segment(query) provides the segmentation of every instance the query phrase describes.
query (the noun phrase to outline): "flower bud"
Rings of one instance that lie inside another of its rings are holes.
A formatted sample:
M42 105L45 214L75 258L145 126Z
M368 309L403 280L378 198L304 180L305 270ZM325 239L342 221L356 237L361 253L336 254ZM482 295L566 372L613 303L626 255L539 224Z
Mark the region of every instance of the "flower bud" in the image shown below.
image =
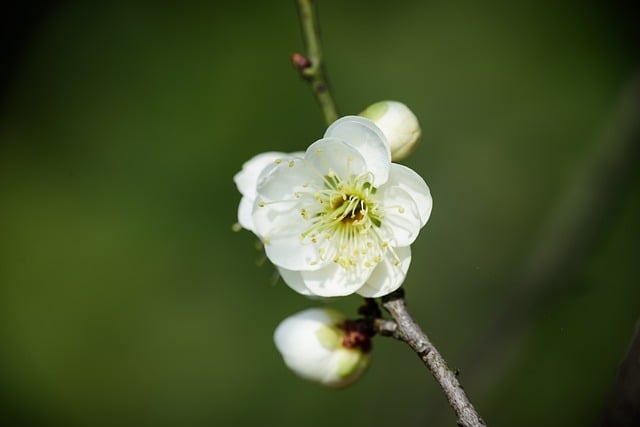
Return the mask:
M405 104L395 101L383 101L372 104L362 112L359 115L373 121L382 131L390 145L391 155L394 162L404 159L412 152L420 141L421 133L421 129L417 119L413 113Z
M275 344L282 356L286 365L300 377L333 388L342 388L352 383L359 378L364 371L368 363L368 356L362 348L346 345L344 340L346 333L342 326L346 320L344 315L335 310L326 308L312 308L300 312L283 320L276 329L274 336Z

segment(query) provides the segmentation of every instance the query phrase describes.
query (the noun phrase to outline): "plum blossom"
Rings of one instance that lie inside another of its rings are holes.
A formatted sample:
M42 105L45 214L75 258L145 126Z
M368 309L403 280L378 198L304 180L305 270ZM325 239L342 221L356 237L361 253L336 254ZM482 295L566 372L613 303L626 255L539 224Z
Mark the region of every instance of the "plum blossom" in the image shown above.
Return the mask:
M430 216L432 201L428 186L417 173L407 167L392 162L389 145L383 132L370 120L356 116L345 116L329 126L323 138L310 145L304 154L263 153L248 161L234 179L243 197L238 210L238 219L241 226L255 233L263 243L267 257L278 269L285 283L301 294L328 297L357 293L365 297L379 297L393 292L404 282L411 260L411 245Z

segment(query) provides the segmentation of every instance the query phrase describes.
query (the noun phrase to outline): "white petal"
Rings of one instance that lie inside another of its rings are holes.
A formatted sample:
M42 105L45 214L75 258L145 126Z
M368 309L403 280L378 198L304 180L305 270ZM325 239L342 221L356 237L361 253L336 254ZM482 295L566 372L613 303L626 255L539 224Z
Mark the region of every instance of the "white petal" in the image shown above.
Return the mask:
M384 212L384 216L381 222L381 228L385 239L391 242L392 246L407 246L414 242L418 235L422 225L419 211L417 206L411 195L398 186L390 187L386 185L378 189L378 195L383 200Z
M309 181L310 175L301 158L289 158L276 164L270 165L263 169L257 180L256 200L264 202L267 202L297 199L296 193L302 191L306 191L302 186Z
M255 156L243 164L241 171L234 176L234 181L238 189L243 196L255 197L255 193L259 176L268 165L273 164L278 159L287 159L293 156L301 157L301 153L295 153L289 154L278 152L265 152Z
M362 286L372 273L373 269L357 265L346 268L336 263L331 262L320 269L313 271L302 271L301 274L307 288L316 295L326 297L342 296L349 295L357 291Z
M297 292L303 295L308 296L314 295L306 286L301 275L300 271L295 271L286 269L279 267L278 270L284 282L291 288Z
M255 231L254 230L252 215L254 200L247 197L242 197L238 209L238 223L244 228L251 231Z
M411 261L411 250L409 246L393 248L393 252L389 252L385 258L375 269L364 286L356 292L360 295L367 298L375 298L385 296L399 288L404 281ZM394 252L398 259L392 255ZM395 265L398 260L400 265Z
M300 236L306 229L307 223L302 221L300 213L301 205L290 204L286 210L275 209L277 205L269 205L254 208L253 220L256 230L256 234L260 237L264 244L266 255L273 264L279 267L291 270L311 270L320 268L326 263L319 258L317 246L307 239L303 241Z
M367 172L367 163L358 150L340 139L332 138L324 138L311 144L305 154L304 162L307 167L308 172L315 174L316 182L321 182L332 172L343 180L348 178L352 175L358 175Z
M279 159L286 160L293 158L299 158L303 156L303 153L299 152L289 154L278 152L265 152L257 155L243 164L242 170L234 176L234 181L238 189L243 196L238 207L238 222L244 228L254 232L252 216L253 205L255 200L259 178L265 171L276 165L275 161Z
M317 203L308 193L307 189L302 186L308 177L307 172L300 159L296 159L281 164L260 176L258 186L258 193L254 204L252 216L254 231L264 243L266 254L272 263L279 267L291 270L316 269L322 266L315 263L318 259L318 252L316 246L307 240L302 242L301 235L311 224L303 218L301 214L303 208L308 207L310 203Z
M366 161L367 168L374 176L373 186L379 186L385 183L388 179L391 157L389 146L385 137L381 130L371 121L362 117L356 116L345 116L335 121L325 132L325 138L338 138L343 140L357 149Z
M386 186L396 186L407 192L414 200L419 210L421 222L421 226L425 225L430 215L432 207L432 198L428 187L423 178L411 169L405 166L393 163L391 167L389 178Z

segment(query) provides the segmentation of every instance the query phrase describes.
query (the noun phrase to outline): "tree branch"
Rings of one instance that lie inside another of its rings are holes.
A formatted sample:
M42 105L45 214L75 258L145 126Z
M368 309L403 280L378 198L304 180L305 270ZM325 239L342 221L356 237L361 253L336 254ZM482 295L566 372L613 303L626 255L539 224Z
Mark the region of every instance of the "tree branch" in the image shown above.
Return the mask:
M382 305L392 316L395 322L383 321L376 322L376 326L383 335L392 336L407 343L417 354L430 371L442 389L450 405L455 412L460 426L468 427L486 426L469 400L456 375L448 366L445 360L411 316L407 309L404 297L404 292L401 288L382 298Z
M305 44L306 56L295 52L291 57L292 63L298 70L300 74L309 84L320 107L327 125L330 124L338 118L337 109L326 78L326 74L324 70L323 53L318 22L316 16L315 4L313 0L297 0L298 11L303 37Z
M441 387L458 419L458 425L465 427L486 426L468 399L454 372L449 369L446 362L408 312L404 300L404 291L400 289L383 298L383 307L394 317L395 322L383 319L376 302L368 298L359 313L372 321L376 333L386 336L391 336L407 343L418 355L428 368ZM328 85L325 75L319 28L313 0L296 0L306 49L306 56L295 52L291 57L292 63L298 70L302 78L308 81L324 116L326 124L330 124L338 118L337 109Z

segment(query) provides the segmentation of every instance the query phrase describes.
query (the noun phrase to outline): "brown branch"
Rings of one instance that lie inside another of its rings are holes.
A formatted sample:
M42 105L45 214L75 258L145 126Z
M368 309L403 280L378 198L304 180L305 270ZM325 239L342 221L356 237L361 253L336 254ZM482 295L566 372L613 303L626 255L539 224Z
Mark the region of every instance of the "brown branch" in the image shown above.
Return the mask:
M445 360L411 316L407 309L404 297L404 290L400 289L382 298L382 305L391 315L396 323L382 320L376 321L376 326L383 335L392 336L405 342L414 350L427 367L442 389L451 407L456 412L458 425L466 427L477 426L486 426L469 400L456 375L447 365Z

